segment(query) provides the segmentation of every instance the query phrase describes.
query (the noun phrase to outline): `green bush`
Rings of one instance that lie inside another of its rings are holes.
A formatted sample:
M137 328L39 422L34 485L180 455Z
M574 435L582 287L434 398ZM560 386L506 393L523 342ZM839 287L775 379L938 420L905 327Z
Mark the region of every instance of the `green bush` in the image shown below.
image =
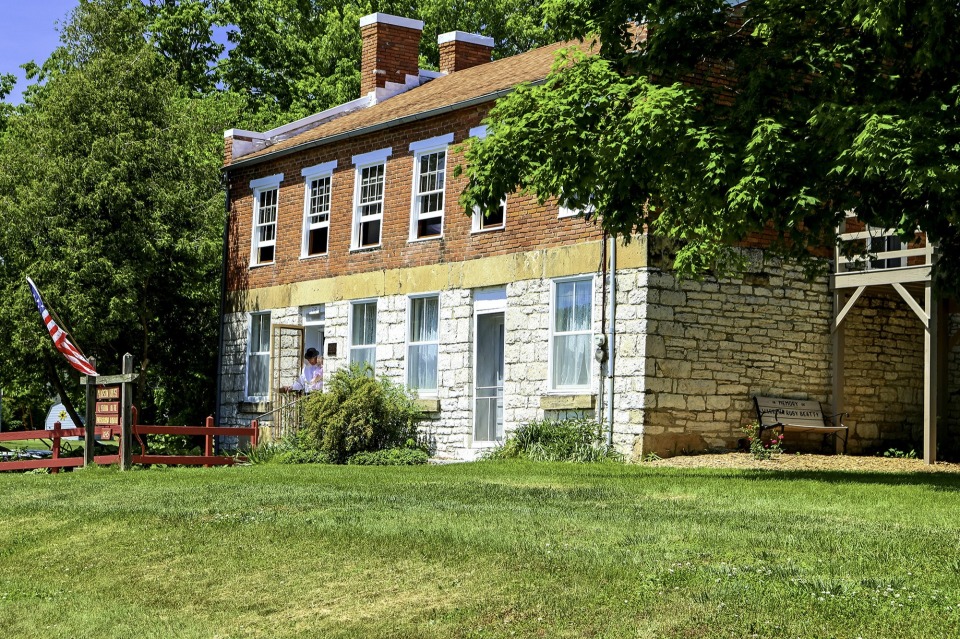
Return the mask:
M552 420L545 419L523 424L500 446L486 456L490 459L528 459L534 461L560 461L579 462L620 461L621 457L616 451L608 450L601 437L601 426L596 421L584 419Z
M375 379L369 366L354 365L349 368L341 368L325 384L324 392L311 394L305 401L305 418L298 440L301 448L322 453L333 463L344 463L357 453L376 451L403 445L409 440L416 440L420 414L410 393L403 387L385 378Z
M429 456L423 449L417 448L396 447L378 451L356 453L346 462L350 465L381 466L391 466L420 465L428 463Z

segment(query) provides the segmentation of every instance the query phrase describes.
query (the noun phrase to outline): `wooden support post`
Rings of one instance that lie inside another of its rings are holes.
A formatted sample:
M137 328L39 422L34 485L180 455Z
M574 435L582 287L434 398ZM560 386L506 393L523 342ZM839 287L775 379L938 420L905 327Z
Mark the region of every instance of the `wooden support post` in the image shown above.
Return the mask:
M121 399L121 470L129 470L132 466L132 424L133 418L132 414L133 384L131 380L122 382ZM132 376L133 370L133 355L127 352L123 357L122 369L124 376Z
M834 291L834 319L840 318L840 322L834 326L832 334L832 409L833 414L844 413L844 405L845 331L844 318L840 316L845 307L845 294ZM836 453L841 451L838 436L835 440ZM849 429L847 437L849 440Z
M924 334L924 462L929 465L935 463L937 455L937 422L939 401L938 397L939 383L938 379L940 370L938 337L941 333L939 326L941 321L939 300L934 300L933 284L927 282L924 293L925 309L928 319Z
M56 421L53 428L52 447L52 458L57 461L60 457L61 434L60 433L62 425L60 421ZM55 474L59 472L59 468L56 467L51 468L51 473Z
M85 404L84 443L84 468L91 467L95 464L94 458L95 456L95 423L96 417L95 413L96 393L96 377L87 376L85 382ZM90 356L89 360L92 367L96 368L96 359Z
M205 444L204 455L210 458L213 454L213 431L211 430L205 435ZM205 423L206 429L213 429L215 425L213 416L208 416ZM211 466L211 464L206 464L207 468Z
M251 447L255 447L258 446L259 440L259 421L255 419L251 421L251 426L253 430L251 438Z

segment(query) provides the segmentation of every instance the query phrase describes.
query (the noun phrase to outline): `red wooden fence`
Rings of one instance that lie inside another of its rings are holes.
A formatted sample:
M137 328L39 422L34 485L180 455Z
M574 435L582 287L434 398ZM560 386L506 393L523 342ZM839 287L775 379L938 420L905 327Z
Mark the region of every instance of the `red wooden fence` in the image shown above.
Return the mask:
M252 422L250 427L216 427L212 417L207 417L205 427L141 425L136 424L136 412L134 408L133 436L140 441L143 453L132 457L132 463L180 465L232 465L236 460L232 457L213 455L213 438L219 436L231 436L250 437L252 446L257 446L259 435L259 425L257 421ZM50 468L55 474L61 468L83 466L83 457L60 457L60 444L63 437L85 437L84 428L63 429L58 421L52 430L41 430L0 432L0 442L18 440L52 440L50 459L22 459L14 461L0 461L0 471L29 470L40 468ZM204 454L191 456L179 455L149 455L147 444L140 436L148 434L200 435L205 437ZM119 463L121 453L110 455L99 455L94 458L95 463L106 465ZM95 427L95 434L111 438L122 430L115 427Z

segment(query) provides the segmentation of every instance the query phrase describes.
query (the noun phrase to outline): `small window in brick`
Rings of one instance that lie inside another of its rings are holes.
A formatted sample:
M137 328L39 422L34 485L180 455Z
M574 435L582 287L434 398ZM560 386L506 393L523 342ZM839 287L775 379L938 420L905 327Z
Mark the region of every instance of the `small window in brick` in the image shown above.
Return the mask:
M485 215L477 208L474 209L472 223L472 230L475 232L500 229L504 228L506 215L506 198L501 200L496 211L492 211Z
M279 185L283 177L282 173L250 182L253 193L254 208L253 213L251 253L251 266L275 262L275 251L276 247Z
M307 257L326 254L328 252L331 200L332 171L336 166L336 161L305 169L301 172L305 179L305 194L302 257Z

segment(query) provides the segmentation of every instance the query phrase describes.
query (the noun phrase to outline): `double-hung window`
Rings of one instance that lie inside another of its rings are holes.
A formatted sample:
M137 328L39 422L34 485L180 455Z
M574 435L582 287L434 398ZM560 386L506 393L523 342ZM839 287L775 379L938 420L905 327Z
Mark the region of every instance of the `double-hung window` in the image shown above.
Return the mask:
M383 220L386 160L392 153L391 147L368 153L353 156L353 163L356 167L353 228L352 232L351 249L358 249L376 247L380 245Z
M283 178L283 174L278 174L250 181L250 186L253 191L253 213L251 255L251 266L275 262L279 186Z
M255 401L267 400L269 392L269 370L271 317L269 312L262 312L249 314L249 327L247 345L246 378L246 395L248 399Z
M414 174L410 240L438 237L442 236L443 224L445 180L447 147L453 140L453 133L409 144L410 151L414 153Z
M375 368L376 358L376 340L377 306L376 299L352 302L350 322L350 363L369 364L371 368Z
M439 295L411 297L409 301L407 375L409 387L422 393L435 393L437 389L437 381L439 338Z
M551 314L551 388L555 390L589 390L591 379L591 367L593 298L593 281L592 277L554 281Z
M303 234L301 257L307 257L326 254L328 250L331 200L332 173L338 162L334 161L303 169L301 173L305 180L305 190Z

